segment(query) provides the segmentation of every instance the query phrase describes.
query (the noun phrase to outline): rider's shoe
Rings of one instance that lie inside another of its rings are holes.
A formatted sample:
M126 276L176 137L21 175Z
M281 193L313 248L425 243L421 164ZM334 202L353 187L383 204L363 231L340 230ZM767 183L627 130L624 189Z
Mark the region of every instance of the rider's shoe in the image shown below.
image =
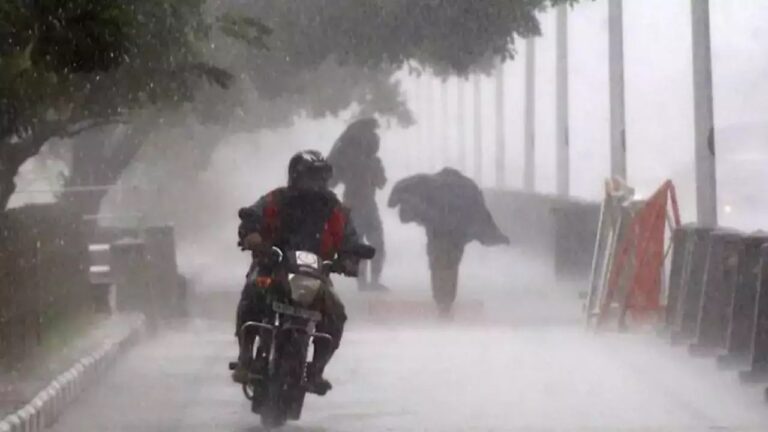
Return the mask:
M322 396L332 389L332 384L326 379L322 377L316 377L313 379L309 379L307 384L308 388L308 392Z
M308 367L307 376L307 382L308 392L316 394L321 396L325 394L332 389L332 384L326 379L322 375L322 370L316 370L310 362Z

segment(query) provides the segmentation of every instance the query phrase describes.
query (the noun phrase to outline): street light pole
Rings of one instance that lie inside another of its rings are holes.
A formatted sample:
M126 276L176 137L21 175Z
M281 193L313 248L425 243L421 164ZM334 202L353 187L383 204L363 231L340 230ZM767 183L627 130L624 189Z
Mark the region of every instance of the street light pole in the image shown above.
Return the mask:
M556 112L556 139L557 143L556 152L556 165L557 193L561 196L568 196L570 192L570 175L568 109L569 102L568 87L568 36L567 5L562 5L557 7L556 16L557 25L556 44L557 59L556 64L556 97L557 101Z
M495 184L497 188L504 188L506 174L505 169L506 154L505 131L505 117L504 94L505 89L504 82L504 62L500 60L495 72L496 88L495 109L496 107L496 140L495 163Z
M425 77L423 84L425 103L423 109L424 123L425 129L423 146L425 157L424 163L426 170L431 171L434 165L434 131L435 125L433 102L432 77Z
M464 79L458 76L457 81L457 160L457 165L459 170L466 174L468 169L468 166L466 162L466 149L465 126L466 117L465 108L465 86Z
M609 94L610 102L611 172L612 176L627 180L626 141L625 105L624 63L623 44L623 0L609 0L608 6L609 24Z
M450 147L448 143L448 128L449 120L447 92L447 83L444 79L440 79L439 83L440 89L440 102L441 106L440 127L441 132L440 141L436 149L437 153L438 167L440 169L449 164L450 154Z
M482 117L481 106L482 102L481 95L481 79L479 74L476 74L473 78L473 86L474 98L473 102L474 120L474 176L478 184L482 186L482 161L483 157L482 134Z
M697 211L697 217L699 224L708 227L717 227L717 209L715 147L713 101L713 94L709 5L709 0L691 0L692 22L692 39L694 103L695 145L695 160Z
M526 39L525 76L525 116L524 121L525 125L524 129L525 139L524 156L523 179L524 190L529 191L535 191L535 40L531 38Z

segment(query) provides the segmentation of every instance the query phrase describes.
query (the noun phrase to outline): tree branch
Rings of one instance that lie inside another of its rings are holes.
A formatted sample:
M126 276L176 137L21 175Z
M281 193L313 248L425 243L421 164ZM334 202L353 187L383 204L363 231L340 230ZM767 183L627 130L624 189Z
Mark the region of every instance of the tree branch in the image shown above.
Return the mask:
M118 124L128 124L129 122L125 119L121 117L107 117L109 118L98 119L87 122L82 122L71 129L58 134L55 136L61 138L71 138L91 129Z

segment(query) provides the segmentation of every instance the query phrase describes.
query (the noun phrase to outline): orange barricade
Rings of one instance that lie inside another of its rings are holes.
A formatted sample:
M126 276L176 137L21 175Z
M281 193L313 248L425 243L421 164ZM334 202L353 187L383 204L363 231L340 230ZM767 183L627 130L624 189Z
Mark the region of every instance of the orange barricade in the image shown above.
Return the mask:
M621 241L617 246L614 260L609 271L609 276L598 319L598 324L604 320L611 305L616 301L620 309L619 325L623 327L628 313L633 319L643 320L658 314L662 308L662 274L665 257L665 235L667 223L671 225L671 229L680 225L680 218L674 186L671 181L666 181L632 216ZM672 220L669 221L668 207L671 207Z

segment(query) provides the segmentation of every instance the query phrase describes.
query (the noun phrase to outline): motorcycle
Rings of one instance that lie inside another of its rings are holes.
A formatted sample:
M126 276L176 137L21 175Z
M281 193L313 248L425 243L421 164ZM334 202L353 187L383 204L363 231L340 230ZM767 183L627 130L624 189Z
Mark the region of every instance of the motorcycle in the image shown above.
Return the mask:
M254 338L248 370L248 378L242 385L244 395L251 403L252 412L260 415L262 425L267 428L279 427L289 420L300 419L306 393L310 391L307 380L309 346L316 337L332 340L330 335L316 331L316 326L323 318L321 313L310 308L317 297L332 286L329 274L336 273L353 276L360 259L371 259L375 254L375 249L368 245L361 244L339 252L333 261L324 261L316 254L306 251L284 251L276 247L271 248L269 268L273 269L269 278L260 277L252 281L265 291L269 311L261 322L250 321L242 324L240 338ZM230 362L230 370L237 368L238 362Z

